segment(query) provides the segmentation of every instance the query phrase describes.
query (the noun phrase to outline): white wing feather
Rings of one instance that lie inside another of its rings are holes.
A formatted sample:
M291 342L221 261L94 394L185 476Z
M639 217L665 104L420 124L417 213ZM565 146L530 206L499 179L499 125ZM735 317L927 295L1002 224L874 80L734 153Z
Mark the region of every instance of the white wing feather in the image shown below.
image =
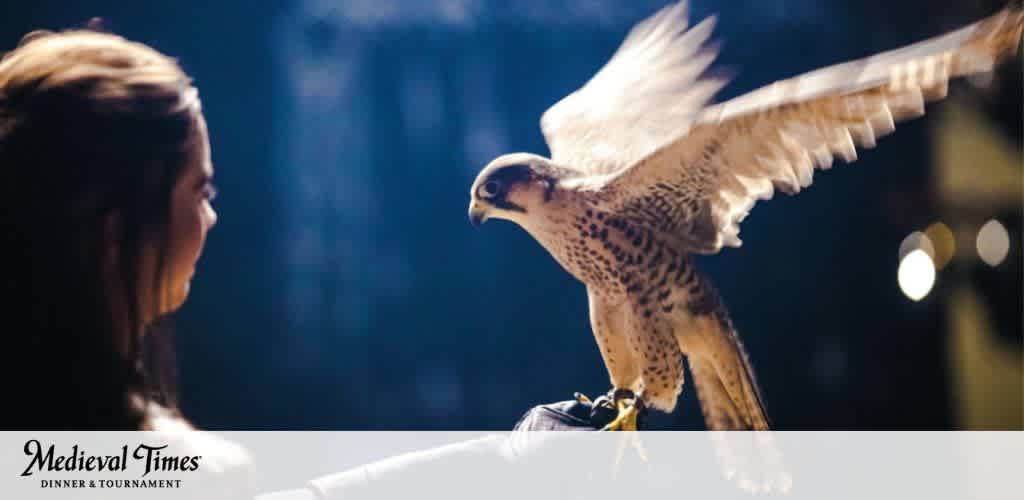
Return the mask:
M815 168L830 169L836 156L850 163L857 158L856 146L873 148L879 138L894 131L896 122L924 114L925 102L945 97L950 78L991 70L1002 58L1015 54L1021 37L1022 11L1018 5L954 32L896 50L811 72L791 79L781 81L703 111L685 136L602 183L600 190L617 193L623 206L634 205L658 186L675 186L674 204L707 207L699 214L684 209L672 212L679 219L662 225L679 228L713 228L697 234L680 235L680 244L694 252L715 253L723 246L740 246L739 225L757 199L769 199L776 189L792 194L811 184ZM711 220L694 220L699 216Z
M635 26L614 55L584 86L561 100L545 112L541 119L541 126L555 163L591 174L604 174L628 167L684 134L696 116L726 82L724 78L701 78L717 54L717 48L704 45L713 30L714 19L710 17L688 31L686 2L681 2L667 7Z

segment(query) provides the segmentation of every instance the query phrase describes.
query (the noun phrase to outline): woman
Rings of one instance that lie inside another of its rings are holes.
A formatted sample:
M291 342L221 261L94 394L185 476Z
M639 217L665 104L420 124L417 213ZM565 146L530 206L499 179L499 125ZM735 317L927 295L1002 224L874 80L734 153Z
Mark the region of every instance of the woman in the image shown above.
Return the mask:
M7 319L4 367L14 370L4 378L3 429L91 429L160 431L181 454L203 456L202 481L192 480L193 492L212 498L250 498L249 455L235 444L196 433L175 409L167 387L152 373L167 373L142 348L154 323L183 304L208 231L216 224L209 141L198 94L181 68L171 59L146 46L114 35L82 30L57 33L35 32L0 60L0 177L4 243L3 317ZM497 438L440 448L409 457L404 456L314 480L304 488L274 496L300 498L326 497L368 488L387 492L388 484L408 484L411 478L438 467L455 472L465 463L479 464L482 456L492 457L491 473L503 478L509 473L507 443ZM571 402L534 409L516 427L539 429L600 426L587 405Z
M4 412L4 428L152 430L160 417L176 418L170 394L142 368L145 334L158 318L179 308L188 296L189 284L206 236L215 223L209 141L197 91L175 61L146 46L110 34L79 30L56 33L34 31L0 61L0 168L5 240L3 250L7 268L2 316L7 319L7 366L17 371L5 379L7 400L16 403L17 410ZM148 373L160 372L162 367L153 365Z
M110 34L80 30L57 33L39 32L28 34L17 48L0 59L0 174L2 178L6 244L2 246L8 268L3 306L9 327L18 322L20 333L6 336L14 348L5 350L25 376L6 377L9 401L16 401L19 411L6 412L4 428L152 429L156 418L176 413L166 387L147 373L168 371L164 366L143 366L143 347L154 321L182 306L207 233L216 222L209 139L196 88L175 61L144 45ZM529 427L547 425L533 415L520 423Z

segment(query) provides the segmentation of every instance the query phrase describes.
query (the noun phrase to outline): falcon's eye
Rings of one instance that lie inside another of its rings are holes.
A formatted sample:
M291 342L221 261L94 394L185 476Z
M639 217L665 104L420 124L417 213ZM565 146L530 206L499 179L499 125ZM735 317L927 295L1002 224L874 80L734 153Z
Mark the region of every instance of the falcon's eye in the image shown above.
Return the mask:
M501 185L499 181L495 180L490 180L482 186L481 192L483 196L487 198L491 198L497 195L501 189Z

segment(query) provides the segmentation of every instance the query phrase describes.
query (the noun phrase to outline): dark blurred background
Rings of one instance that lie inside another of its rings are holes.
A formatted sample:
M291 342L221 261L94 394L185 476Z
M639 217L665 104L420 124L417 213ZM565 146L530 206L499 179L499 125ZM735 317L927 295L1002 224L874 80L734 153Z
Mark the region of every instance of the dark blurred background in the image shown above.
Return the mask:
M220 223L212 233L188 302L175 321L183 412L200 427L218 429L508 429L529 406L607 390L607 376L588 326L585 291L523 231L505 222L474 230L465 219L469 185L487 160L506 151L548 153L537 123L543 110L582 84L608 59L631 25L668 3L654 0L248 0L149 2L121 0L9 1L0 17L0 46L6 51L29 29L77 27L102 16L108 29L176 56L199 85L210 127L218 182ZM951 84L951 98L930 108L927 117L904 124L854 164L818 174L807 192L758 204L743 226L744 247L699 260L721 289L753 361L772 418L780 429L1021 429L1022 421L1021 70L1020 57L994 75ZM883 0L693 0L691 19L720 14L716 38L725 43L718 63L738 72L721 100L815 68L907 44L973 22L999 9L1002 1ZM687 385L676 413L652 419L657 428L700 429L703 425L692 385Z

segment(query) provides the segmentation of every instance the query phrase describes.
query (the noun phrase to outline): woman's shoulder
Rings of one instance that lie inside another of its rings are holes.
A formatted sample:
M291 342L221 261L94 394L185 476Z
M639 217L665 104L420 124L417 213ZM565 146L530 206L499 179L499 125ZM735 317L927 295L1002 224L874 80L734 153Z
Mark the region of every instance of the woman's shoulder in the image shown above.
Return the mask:
M250 453L242 446L216 433L198 430L179 414L161 406L153 404L147 410L148 432L162 445L168 446L162 454L186 457L199 457L196 461L196 470L189 473L190 489L204 498L242 498L252 494L252 459Z

